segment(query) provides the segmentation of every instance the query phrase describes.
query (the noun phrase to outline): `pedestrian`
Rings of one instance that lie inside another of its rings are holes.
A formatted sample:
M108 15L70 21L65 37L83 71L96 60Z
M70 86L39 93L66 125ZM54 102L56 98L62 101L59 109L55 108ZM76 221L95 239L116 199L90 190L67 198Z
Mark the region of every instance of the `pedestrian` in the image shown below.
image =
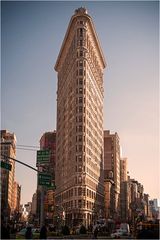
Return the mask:
M95 228L93 232L94 238L97 239L98 231L98 227L95 227Z
M7 238L10 239L11 229L10 225L8 223L7 225L7 236L8 234Z
M43 225L40 231L40 235L39 239L47 239L47 227L44 225Z
M8 224L6 227L6 224L2 223L1 230L1 239L10 239L10 227Z
M25 234L25 239L32 239L33 238L32 229L30 226L28 226Z

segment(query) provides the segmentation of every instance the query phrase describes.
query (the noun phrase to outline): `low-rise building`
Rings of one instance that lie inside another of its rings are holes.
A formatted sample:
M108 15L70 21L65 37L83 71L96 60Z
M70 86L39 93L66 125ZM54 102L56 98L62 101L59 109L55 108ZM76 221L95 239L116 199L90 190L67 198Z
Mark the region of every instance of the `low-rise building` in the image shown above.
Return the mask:
M2 162L6 163L11 165L11 170L5 169L7 168L1 168L1 209L2 221L8 222L10 220L11 214L14 210L14 192L15 172L15 161L9 158L5 157L6 156L13 158L16 158L16 137L14 133L11 133L6 130L1 130L1 141L0 139L1 156Z

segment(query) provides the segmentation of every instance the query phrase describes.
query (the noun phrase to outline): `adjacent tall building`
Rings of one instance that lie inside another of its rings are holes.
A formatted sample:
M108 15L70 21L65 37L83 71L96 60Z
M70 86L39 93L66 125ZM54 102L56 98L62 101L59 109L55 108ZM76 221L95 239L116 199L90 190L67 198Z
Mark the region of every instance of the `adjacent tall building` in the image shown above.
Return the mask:
M6 130L1 130L1 140L0 144L1 148L1 157L2 161L6 162L10 164L11 164L11 171L7 170L8 169L1 168L1 213L4 218L4 221L8 221L10 218L11 212L13 212L14 208L14 191L15 171L15 161L12 160L4 157L3 155L8 156L14 158L16 158L16 137L14 133L11 133Z
M120 148L119 137L117 133L111 134L109 130L105 130L107 131L104 131L104 175L105 195L105 202L106 218L110 218L117 219L118 221L120 214Z
M78 8L75 12L71 19L61 48L55 67L55 69L58 73L57 106L57 131L56 170L56 204L64 210L66 221L73 225L82 223L86 225L90 224L93 220L101 215L104 204L103 167L103 78L103 71L106 66L105 61L95 29L92 19L88 14L86 8Z
M50 152L50 157L48 163L46 163L38 167L39 170L42 170L42 166L44 171L52 175L52 187L48 188L43 187L44 195L44 216L46 220L46 222L51 223L53 223L53 218L55 206L55 187L54 189L55 183L55 171L56 151L56 131L52 131L54 132L45 132L42 136L40 140L40 149L43 150L49 150ZM36 208L37 214L38 219L40 219L41 205L41 197L42 187L40 186L38 186L37 191L37 204Z
M122 222L128 222L129 220L129 212L130 196L130 188L128 180L127 169L127 158L121 158L120 161L120 217Z
M16 182L14 182L13 197L13 210L15 215L19 213L20 209L20 205L21 195L21 186Z

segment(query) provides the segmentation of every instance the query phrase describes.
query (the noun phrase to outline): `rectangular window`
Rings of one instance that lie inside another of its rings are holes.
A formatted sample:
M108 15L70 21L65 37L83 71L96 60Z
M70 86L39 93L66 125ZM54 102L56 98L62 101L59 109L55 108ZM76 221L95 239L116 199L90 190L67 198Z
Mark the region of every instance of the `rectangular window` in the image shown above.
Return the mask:
M83 28L80 28L80 37L84 36L83 35Z
M78 172L82 172L82 166L80 164L78 167Z
M82 132L82 126L80 124L79 128L79 132Z
M78 196L81 196L82 194L82 188L80 186L78 189Z
M80 41L80 45L82 48L83 45L83 41L81 39Z
M78 149L80 153L82 150L82 145L79 145Z
M81 106L79 106L79 112L82 112L83 107Z
M83 85L83 80L81 79L79 79L79 85Z
M77 188L75 188L75 196L77 196Z
M83 188L83 196L86 196L86 190L87 189Z
M89 190L87 188L87 196L89 196Z
M82 135L79 135L78 137L78 141L81 142L82 142Z
M80 51L80 57L83 57L83 51Z
M82 200L78 200L78 207L81 208L82 206Z
M82 162L82 156L80 154L78 157L79 162Z
M82 116L79 116L79 122L82 122Z
M83 67L83 61L79 61L79 67Z
M83 98L81 97L79 97L79 103L83 103Z
M79 93L82 94L83 93L83 89L81 88L79 88Z
M82 177L80 175L78 178L78 183L82 183Z
M79 76L82 76L83 74L83 69L79 69Z

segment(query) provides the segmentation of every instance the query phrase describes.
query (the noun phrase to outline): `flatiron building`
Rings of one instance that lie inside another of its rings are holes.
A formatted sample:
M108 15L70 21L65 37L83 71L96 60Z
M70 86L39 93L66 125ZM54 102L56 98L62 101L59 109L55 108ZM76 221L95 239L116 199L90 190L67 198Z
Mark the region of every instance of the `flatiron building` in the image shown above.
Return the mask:
M104 201L103 170L103 100L104 96L103 81L103 71L106 66L105 61L95 29L92 19L88 14L86 8L78 8L75 12L71 19L60 50L55 66L58 78L57 97L57 125L56 148L56 173L55 177L56 187L56 202L57 208L62 209L64 215L64 219L68 224L75 225L82 223L87 226L103 215Z

